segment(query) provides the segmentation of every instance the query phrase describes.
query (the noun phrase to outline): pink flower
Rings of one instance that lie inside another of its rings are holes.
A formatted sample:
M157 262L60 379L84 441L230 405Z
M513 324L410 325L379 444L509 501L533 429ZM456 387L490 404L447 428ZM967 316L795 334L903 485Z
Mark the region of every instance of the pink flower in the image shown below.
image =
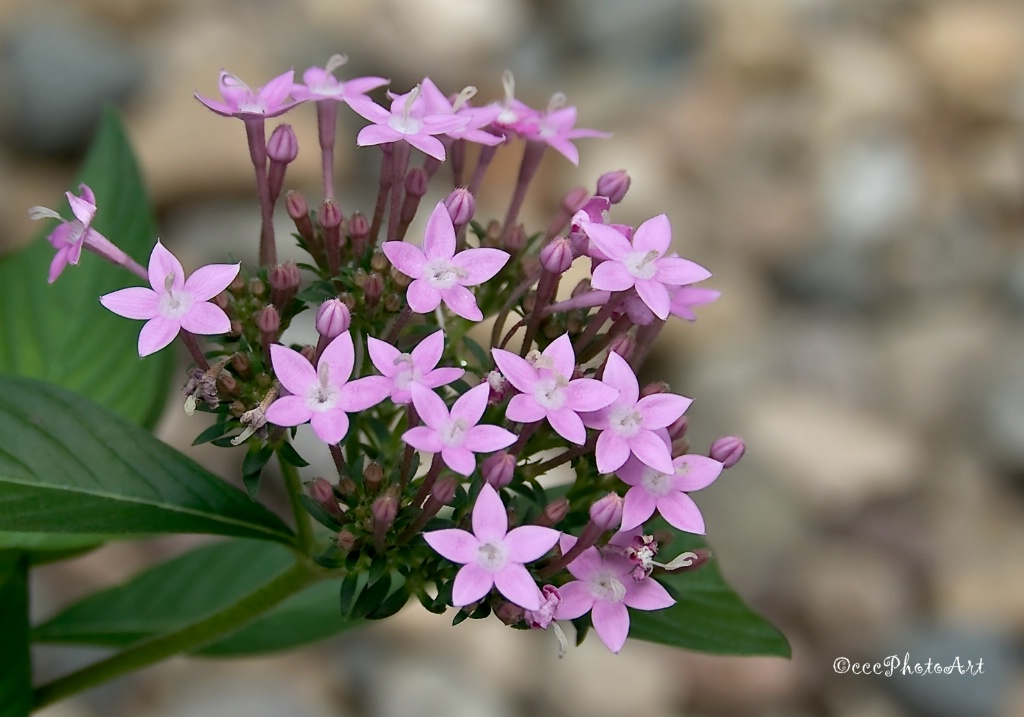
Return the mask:
M656 431L670 425L684 413L692 401L688 398L670 393L658 393L639 399L639 386L635 375L627 362L617 354L611 351L608 355L602 381L620 392L618 397L609 407L582 417L585 424L601 431L595 450L598 470L602 473L615 472L626 462L631 453L646 465L666 473L674 472L670 450Z
M625 463L617 472L618 477L631 487L625 494L621 530L630 530L644 524L657 510L670 525L687 532L705 534L704 520L697 505L686 493L702 489L714 482L723 469L723 464L711 458L699 455L684 455L673 459L674 472L663 473L632 458Z
M303 74L304 84L295 84L290 91L296 100L326 101L330 100L348 102L354 98L368 99L365 94L389 83L388 79L374 76L357 78L344 81L338 80L333 74L335 70L347 63L347 57L339 54L332 55L324 67L310 67Z
M418 414L425 425L412 428L404 433L403 441L419 450L439 454L451 470L468 477L476 468L475 453L490 453L507 447L517 440L515 435L501 427L487 424L478 425L487 406L489 388L486 383L477 385L458 398L449 413L444 401L433 391L414 382L410 384L412 400Z
M362 129L357 136L357 146L367 146L399 141L404 141L441 162L446 158L444 146L434 135L447 133L464 126L469 122L469 118L457 115L428 113L422 102L418 102L420 91L418 87L403 95L393 95L390 111L365 98L354 98L348 103L354 111L374 123Z
M637 581L634 576L634 564L618 551L599 551L595 546L585 550L566 567L575 579L559 588L561 602L556 606L555 619L576 619L589 611L595 631L606 647L617 654L624 645L629 631L629 614L627 608L642 610L657 610L669 607L676 602L659 583L647 577ZM564 555L577 541L573 536L563 535L560 540L560 549Z
M230 320L224 311L209 301L227 287L239 272L240 264L213 264L199 268L186 279L180 262L158 241L151 254L148 270L149 281L152 288L134 287L119 290L100 297L102 305L116 314L129 318L147 320L140 333L138 344L139 355L144 357L161 349L171 343L181 329L200 335L225 334L230 328Z
M450 101L429 78L424 78L421 84L421 96L427 112L434 115L451 115L469 119L466 124L445 133L448 137L465 140L491 146L501 144L505 139L503 135L487 132L484 128L490 126L501 111L497 105L477 108L468 106L468 102L476 93L476 88L468 87L458 94L454 102Z
M679 287L673 292L670 310L671 314L690 321L695 321L696 317L693 308L711 303L718 299L721 295L720 291L699 287Z
M294 71L288 71L274 78L265 85L254 91L237 76L226 71L221 71L218 83L219 89L224 101L220 102L206 98L195 92L194 97L215 113L225 116L243 119L268 118L280 115L297 105L300 101L288 99L293 87Z
M611 134L592 129L574 128L578 114L574 106L563 107L566 97L560 93L553 97L546 112L521 122L516 129L528 139L543 142L564 156L576 166L579 161L578 151L571 140L585 137L608 138Z
M434 550L447 559L463 565L455 577L452 594L454 604L457 608L484 598L494 586L509 601L527 610L538 610L542 607L541 593L524 564L538 559L550 550L558 541L560 533L554 529L538 526L521 526L509 531L506 510L497 492L489 484L484 484L472 511L472 533L458 529L448 529L424 533L424 539Z
M270 350L274 372L280 384L292 394L276 399L266 411L266 420L279 426L296 426L309 421L316 435L327 444L336 444L344 438L349 428L347 413L362 411L384 400L389 393L386 379L374 375L349 382L354 364L354 347L350 332L345 331L332 340L324 350L315 368L302 354L279 344L271 345Z
M506 70L503 74L502 80L504 92L504 97L501 103L492 103L491 107L497 107L499 112L493 123L498 129L521 133L529 121L539 116L540 112L515 98L515 81L511 70Z
M491 248L466 249L456 254L456 235L451 218L443 202L438 202L428 221L421 249L409 243L395 241L383 243L382 249L395 268L414 279L407 288L407 300L412 311L423 314L434 311L442 301L457 315L473 321L480 321L483 317L473 294L466 287L480 284L496 275L509 259L509 253Z
M611 404L617 398L617 390L597 380L586 378L571 379L575 369L575 357L569 335L562 334L531 362L513 353L500 349L492 349L492 354L499 369L514 387L522 392L511 399L505 415L509 420L527 423L532 423L546 418L557 433L567 440L580 445L586 441L586 429L578 413L596 411Z
M548 584L541 587L542 599L541 606L536 610L527 610L524 616L524 620L533 629L547 629L554 620L556 611L558 606L561 602L561 597L558 589L553 585Z
M710 272L693 262L677 257L664 257L671 241L671 227L667 216L663 214L646 221L637 228L631 242L621 233L610 226L584 221L584 228L591 241L608 258L593 270L592 285L595 289L613 291L627 290L635 287L637 294L657 317L664 320L670 314L671 300L668 286L678 286L701 281L711 276Z
M426 388L431 389L449 384L458 379L465 373L462 368L435 368L442 356L444 345L444 331L437 331L421 341L410 353L401 353L393 346L379 339L368 337L368 351L372 362L379 372L387 379L391 399L396 404L408 404L411 400L410 384L416 383Z

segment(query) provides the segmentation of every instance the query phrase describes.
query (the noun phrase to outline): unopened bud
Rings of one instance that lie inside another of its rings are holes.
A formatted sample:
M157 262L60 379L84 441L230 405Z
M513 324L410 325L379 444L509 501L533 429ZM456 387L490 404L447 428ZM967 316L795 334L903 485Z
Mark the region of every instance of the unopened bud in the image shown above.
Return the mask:
M354 212L349 219L348 230L349 236L355 241L359 241L364 240L368 237L370 228L369 224L365 216L359 212Z
M238 388L238 383L230 374L222 373L217 377L217 384L219 388L223 393L231 395L236 395Z
M644 386L640 393L641 398L648 396L659 394L668 393L670 389L670 387L668 383L664 381L655 381Z
M496 220L491 220L486 227L485 234L481 242L483 246L494 247L499 246L501 240L502 230L501 224Z
M481 465L481 472L486 482L498 491L510 483L513 477L517 458L506 451L501 451L485 459Z
M431 494L432 498L442 505L448 505L454 498L458 486L458 482L456 478L449 475L441 478L437 480L431 490Z
M325 229L335 229L339 227L343 220L343 215L337 204L332 200L327 200L322 204L318 213L318 223Z
M242 334L243 328L242 324L239 320L235 319L230 321L228 336L234 338L238 337Z
M349 552L355 547L356 539L355 535L347 529L343 529L338 532L335 538L335 543L339 550L345 552Z
M339 481L337 488L337 492L344 498L350 498L355 495L357 491L357 486L350 476L344 476Z
M228 286L228 291L235 296L240 296L244 291L247 285L245 280L239 272Z
M372 493L377 491L384 479L384 471L382 465L376 461L372 461L363 469L363 479L364 485L368 491Z
M628 173L623 169L603 174L597 181L597 194L606 197L611 204L616 204L622 201L628 190L631 183L631 179Z
M322 304L317 311L315 325L317 332L325 339L332 340L348 329L351 324L351 313L344 303L337 299L329 299Z
M632 334L624 333L615 337L609 345L609 351L614 352L627 361L631 359L636 347L636 341Z
M581 209L586 202L589 196L589 192L585 187L577 186L572 189L564 195L561 201L561 208L571 216Z
M307 359L311 364L315 364L316 360L316 350L314 346L306 345L301 348L300 353L303 357Z
M262 280L254 276L248 283L248 290L251 295L255 297L262 297L266 292L266 287Z
M268 278L271 290L271 302L280 309L287 306L296 295L301 284L301 277L297 265L291 261L281 264L277 264L270 270Z
M601 532L617 529L621 525L623 506L623 498L616 493L612 492L593 504L589 511L591 520Z
M392 266L389 273L391 279L397 288L404 289L411 283L412 278L403 273L393 266Z
M546 271L553 274L559 275L565 272L571 265L573 261L573 254L569 241L563 237L555 237L542 248L539 255L541 263Z
M295 133L289 124L281 124L274 129L267 144L267 154L271 161L286 164L290 163L296 159L298 152L298 142Z
M272 305L266 305L260 312L257 318L257 325L262 335L276 335L280 328L280 317L276 308Z
M290 190L285 195L285 207L288 214L292 220L297 222L303 219L308 221L309 209L307 201L301 193L295 190Z
M518 624L524 619L525 612L523 608L508 601L501 601L499 605L494 608L494 615L505 624L511 626Z
M475 212L475 197L466 187L458 187L452 191L444 201L445 206L454 225L457 228L466 224L471 220Z
M337 299L342 302L345 306L350 312L355 310L356 304L355 300L351 293L347 292L343 292L338 295Z
M391 313L397 313L401 308L402 302L402 298L400 294L392 292L390 292L385 295L384 302L384 306L387 311Z
M363 288L367 279L368 275L364 269L360 267L354 272L353 277L353 282L355 286L361 289Z
M387 491L382 495L375 499L371 507L371 512L373 517L375 533L382 530L386 531L393 523L397 514L398 506L398 502L397 495L393 492Z
M563 520L569 512L570 506L569 500L563 497L555 500L548 504L536 521L536 524L547 527L555 526Z
M507 235L504 239L504 247L507 251L515 253L520 251L525 247L527 237L525 229L522 224L517 224Z
M413 167L406 175L404 185L407 195L415 197L420 197L424 196L427 190L428 182L428 176L425 170L421 167Z
M677 419L671 424L668 427L669 437L671 441L675 441L684 437L688 428L688 418L684 415Z
M230 363L232 368L241 378L246 379L250 376L250 370L251 368L249 359L247 354L241 353L236 353L231 358Z
M720 438L713 442L709 452L709 456L723 464L723 468L730 468L738 463L745 453L745 443L741 438L734 436L728 436Z
M221 309L226 311L230 305L230 295L225 290L213 297L212 302Z
M333 489L329 482L324 477L317 477L311 483L309 487L310 497L319 504L331 515L335 517L341 517L343 514Z
M371 269L377 272L381 272L382 273L389 269L390 263L387 257L380 249L375 249L371 257L370 264Z
M374 271L368 275L365 283L363 286L364 298L368 307L372 308L378 304L383 294L384 285L382 276L378 272Z

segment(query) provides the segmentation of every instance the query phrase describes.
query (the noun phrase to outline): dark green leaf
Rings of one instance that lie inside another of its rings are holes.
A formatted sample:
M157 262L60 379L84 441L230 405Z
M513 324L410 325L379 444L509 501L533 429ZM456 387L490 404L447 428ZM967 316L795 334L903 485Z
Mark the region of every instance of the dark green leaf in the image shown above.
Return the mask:
M326 508L306 494L300 495L300 501L302 505L311 516L321 524L333 531L337 531L341 528L342 524L330 514Z
M404 585L393 591L376 609L374 609L365 616L367 620L378 620L390 617L400 611L405 605L410 597Z
M263 469L273 455L274 450L269 444L251 444L242 464L242 478L250 499L255 502L257 496Z
M278 445L277 449L282 458L289 464L299 468L306 467L310 464L303 459L289 442L285 442Z
M12 551L0 552L0 666L0 717L27 717L31 711L33 698L29 644L28 559L24 553Z
M385 574L374 583L361 592L352 609L351 614L353 618L360 618L379 608L391 591L393 579L391 574Z
M5 438L0 453L0 532L125 535L177 532L221 534L290 542L292 534L278 517L251 501L242 493L141 429L81 397L52 385L31 379L0 377L0 434Z
M237 427L237 425L230 425L219 421L210 426L199 434L193 441L191 445L195 446L210 442L225 436Z
M365 573L353 572L349 572L342 581L339 592L340 600L340 614L344 617L348 617L352 611L356 601L366 584L366 577Z

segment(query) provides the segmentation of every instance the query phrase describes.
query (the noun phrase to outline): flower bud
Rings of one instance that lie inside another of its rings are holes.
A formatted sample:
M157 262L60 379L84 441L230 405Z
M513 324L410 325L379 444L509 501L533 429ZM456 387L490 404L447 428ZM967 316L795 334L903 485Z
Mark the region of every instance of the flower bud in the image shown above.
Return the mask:
M591 291L591 284L589 279L581 279L573 289L570 296L574 298L587 292Z
M210 301L226 312L230 305L230 295L227 291L223 291L217 295Z
M251 367L249 357L244 353L239 352L232 356L230 362L232 368L242 379L248 379L250 375L250 371Z
M244 291L246 286L246 282L240 272L235 277L228 286L228 291L235 296L240 296Z
M325 229L335 229L339 227L343 220L343 215L337 204L332 200L327 200L321 206L318 215L318 223Z
M689 447L690 449L689 441L685 438L680 438L671 441L670 452L673 458L689 453Z
M466 187L457 187L448 196L444 201L445 206L454 225L457 228L468 223L472 218L475 212L475 197Z
M491 220L486 227L485 234L481 241L481 245L487 247L495 247L500 246L502 231L501 224L496 220Z
M285 195L285 208L290 218L297 223L304 219L308 222L309 216L309 209L308 204L303 195L299 192L295 190L290 190Z
M337 492L344 498L350 498L355 495L357 491L357 486L350 476L344 476L339 481L337 488Z
M679 418L668 426L669 437L671 441L675 441L684 437L688 427L688 418L684 415Z
M513 477L517 459L506 451L500 451L485 459L481 465L481 472L486 482L498 491L510 483Z
M248 289L250 294L255 297L262 297L266 292L266 286L259 278L253 277L248 284Z
M636 340L632 334L624 333L615 337L609 344L609 351L614 352L627 361L631 359L636 347Z
M494 615L505 624L509 626L516 625L524 619L524 608L507 601L502 601L494 609Z
M316 314L315 325L317 332L326 339L331 340L337 337L349 328L351 324L351 315L349 310L343 302L337 299L329 299L320 306Z
M406 175L404 185L407 195L418 198L424 196L427 190L428 182L428 176L425 170L421 167L413 167Z
M569 500L563 497L550 502L544 509L542 513L536 520L536 524L546 527L551 527L556 525L564 519L569 512L570 506Z
M525 247L527 236L524 226L521 223L514 226L504 239L503 248L511 253L516 253L520 251Z
M385 295L384 302L384 308L390 313L396 313L402 308L402 298L400 294L393 292L389 292Z
M243 326L241 322L236 319L231 320L228 335L231 338L236 338L241 336L243 330Z
M384 477L384 473L382 465L376 461L372 461L366 465L363 471L363 479L364 485L369 492L376 492L383 481Z
M257 325L262 335L276 335L280 329L280 317L276 308L272 305L266 305L260 312L257 318Z
M355 547L356 539L355 535L347 529L343 529L338 532L335 538L335 543L339 550L345 552L349 552Z
M309 486L309 493L311 498L320 505L331 515L335 517L341 517L343 514L333 489L329 482L324 477L318 477L313 480Z
M561 603L562 599L558 590L554 585L546 584L541 589L541 607L534 611L529 610L525 611L524 618L528 625L533 629L547 629L554 619L557 606Z
M317 359L316 352L316 348L310 345L306 345L301 348L300 353L303 357L307 359L311 364L315 364Z
M571 216L581 209L586 202L589 196L589 192L585 187L577 186L572 189L564 195L561 201L561 208Z
M591 505L589 513L592 521L602 532L616 529L622 524L623 498L616 493L612 492Z
M378 272L374 271L368 275L363 287L364 297L367 306L371 308L375 307L379 302L384 290L384 285L382 276Z
M224 394L236 395L238 390L238 384L234 377L227 373L221 373L217 379L217 385Z
M343 292L338 295L337 299L345 305L345 306L350 312L355 310L356 304L355 300L351 293L347 292Z
M641 398L652 395L658 394L669 393L670 387L668 383L664 381L655 381L644 386L640 393Z
M372 270L382 273L389 269L390 263L386 255L380 249L375 249L371 257L370 266Z
M298 152L298 142L295 134L290 125L286 124L281 124L274 129L267 144L267 154L271 161L286 164L290 163L296 159Z
M539 255L541 263L546 271L553 274L559 275L565 272L571 265L573 261L573 254L569 241L563 237L555 237L542 248Z
M395 492L389 490L379 497L375 499L371 507L371 513L373 517L374 532L386 531L393 523L396 517L398 509L398 500Z
M270 270L268 278L271 290L271 302L281 310L288 305L296 295L301 284L301 277L297 265L290 260L282 264L277 264Z
M597 181L597 194L606 197L611 204L616 204L622 201L629 188L631 183L631 179L628 173L623 169L603 174Z
M354 212L349 219L348 230L349 236L355 241L359 241L364 240L368 237L370 228L365 216L359 212Z
M431 497L442 505L448 505L454 498L459 483L455 477L448 475L437 480L431 490Z
M745 453L745 443L741 438L734 436L728 436L720 438L713 442L709 452L710 457L722 463L724 468L730 468L738 463Z

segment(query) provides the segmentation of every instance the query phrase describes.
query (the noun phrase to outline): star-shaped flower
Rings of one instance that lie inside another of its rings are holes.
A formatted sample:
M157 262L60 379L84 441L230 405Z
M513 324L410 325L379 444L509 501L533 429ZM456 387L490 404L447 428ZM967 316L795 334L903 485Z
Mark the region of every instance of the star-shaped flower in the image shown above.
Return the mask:
M412 382L430 389L449 384L461 378L465 372L462 368L449 367L435 368L443 353L444 343L444 331L437 331L421 341L410 353L402 353L396 348L384 341L368 336L368 351L372 362L377 369L388 381L390 396L394 404L407 404L412 400L410 389Z
M454 102L450 101L429 78L424 78L421 84L421 96L428 113L438 115L450 115L468 118L468 122L463 126L444 133L453 139L462 139L484 145L493 146L500 144L505 140L504 135L487 132L484 128L491 126L501 110L498 106L470 107L467 102L476 94L475 87L468 87L458 94Z
M690 454L677 457L672 461L674 472L665 474L631 457L617 472L618 477L631 487L627 492L624 499L621 529L625 531L638 527L648 520L657 510L668 523L683 531L704 535L705 529L704 520L695 502L686 494L706 487L716 480L724 468L720 462L705 456Z
M367 146L399 141L405 141L430 156L442 162L446 156L444 146L434 135L447 133L464 126L469 122L469 118L452 114L436 114L428 113L424 104L419 99L420 91L418 87L404 95L393 95L390 111L365 98L354 98L348 104L353 110L374 124L364 127L357 136L357 146Z
M529 139L543 142L564 156L576 166L579 162L579 153L572 140L582 138L609 138L611 134L593 129L575 128L577 113L575 106L564 106L565 96L559 93L553 97L547 111L543 114L530 118L518 125L518 131Z
M618 551L599 551L595 546L585 550L566 567L575 579L559 588L561 600L555 611L555 619L575 619L589 612L597 635L609 650L617 654L624 646L630 623L628 608L643 610L657 610L669 607L676 602L659 583L647 576L637 581L633 574L635 565ZM563 534L559 542L563 555L575 544L577 538Z
M489 484L484 484L472 511L472 533L461 529L447 529L424 533L424 539L434 550L447 559L463 565L455 577L452 593L453 603L457 608L484 598L494 586L509 601L527 610L540 610L542 603L541 592L523 564L539 559L557 543L560 533L554 529L538 526L521 526L509 531L507 513L498 493Z
M152 288L134 287L119 290L100 297L102 305L116 314L129 318L147 320L140 333L138 344L139 355L143 357L158 351L172 342L181 329L200 335L223 334L230 330L230 320L223 310L209 301L226 288L238 274L240 264L213 264L199 268L186 279L180 262L158 241L151 254L148 269L149 280Z
M688 398L670 393L659 393L640 398L637 378L627 362L615 352L609 352L602 379L604 383L620 391L618 398L608 407L582 417L585 424L601 431L595 450L598 470L603 474L617 471L633 453L644 464L668 474L674 471L670 449L656 431L670 425L684 413L692 401Z
M222 70L220 74L218 84L224 102L208 99L195 92L194 96L209 109L222 116L235 117L242 119L269 118L282 114L298 104L300 100L290 100L289 96L293 88L294 71L288 71L274 78L265 85L254 91L236 75Z
M280 384L292 394L276 399L266 411L266 420L279 426L296 426L310 421L315 434L327 444L336 444L344 438L349 428L348 413L362 411L384 400L390 391L387 380L376 375L349 381L354 365L354 347L350 331L345 331L332 340L324 350L315 368L302 354L284 346L273 343L270 348L274 372Z
M710 272L697 264L677 256L664 256L671 243L671 227L667 216L663 214L643 222L635 231L631 241L613 227L584 221L583 226L592 243L608 258L594 269L591 284L597 290L620 291L635 288L638 295L657 317L663 320L667 318L671 309L671 298L668 287L685 285L701 281L711 276Z
M383 243L382 249L395 268L414 279L407 288L407 300L411 310L422 314L434 311L442 301L457 315L473 321L480 321L483 317L473 294L467 287L480 284L496 275L509 259L509 254L501 250L490 248L466 249L456 254L456 235L452 220L442 201L437 204L431 214L425 231L422 250L414 245L396 241Z
M303 74L303 84L295 84L291 91L293 97L300 101L339 101L348 102L354 98L362 98L367 101L366 93L390 83L388 79L374 76L355 78L343 81L336 78L333 73L340 67L347 63L347 55L334 54L323 67L310 67Z
M403 441L419 450L439 454L450 469L467 477L476 469L475 453L490 453L507 447L516 441L516 436L507 430L498 426L486 424L478 425L487 406L489 391L487 383L477 385L457 399L450 412L441 398L431 390L413 382L410 389L416 412L425 425L412 428L403 434Z
M90 187L80 183L80 197L68 191L66 196L75 219L67 220L54 210L44 207L32 207L29 211L30 217L35 220L51 218L57 218L61 223L46 237L50 244L57 250L51 263L47 281L52 284L59 276L67 264L78 265L84 244L98 239L109 244L107 240L92 229L91 225L97 210L95 197Z
M509 420L530 423L546 419L558 434L567 440L580 445L586 441L586 429L578 413L596 411L609 405L618 397L618 391L603 382L588 378L572 379L575 368L575 357L569 335L562 334L531 362L513 353L500 349L492 349L492 354L500 371L520 393L511 399L505 415Z

